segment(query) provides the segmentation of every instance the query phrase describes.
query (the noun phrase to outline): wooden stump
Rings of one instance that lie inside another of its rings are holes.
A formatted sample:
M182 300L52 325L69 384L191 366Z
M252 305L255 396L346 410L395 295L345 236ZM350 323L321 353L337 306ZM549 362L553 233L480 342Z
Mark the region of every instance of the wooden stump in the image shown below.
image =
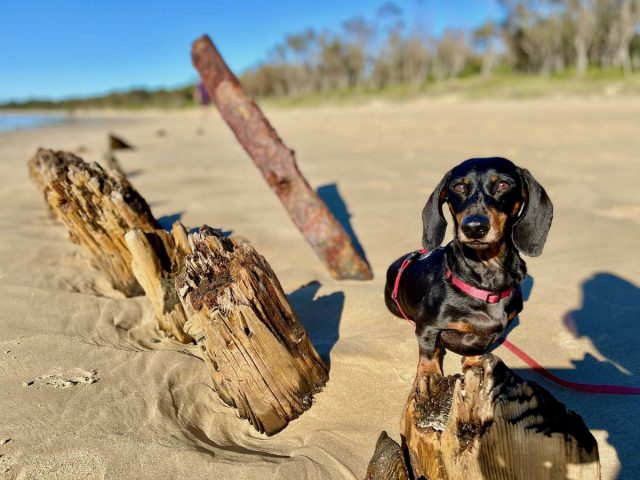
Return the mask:
M193 254L186 257L183 270L176 280L176 287L187 317L185 332L195 339L202 350L217 392L225 403L238 409L239 416L247 419L259 431L271 435L277 433L311 406L314 393L319 391L328 379L327 368L311 344L306 332L293 311L274 273L265 259L246 243L235 243L223 236L220 232L205 226L189 237Z
M409 480L409 475L404 460L401 448L397 443L388 437L387 433L383 431L377 441L374 454L369 464L365 480Z
M569 410L547 391L535 383L521 379L493 355L486 355L481 368L477 367L467 370L464 375L445 377L435 374L417 379L415 391L410 395L401 424L401 432L414 478L441 479L555 479L559 478L582 479L600 479L600 468L597 444L581 417Z
M91 263L109 277L114 287L129 296L140 294L142 290L132 271L131 264L131 256L125 244L124 235L128 230L137 229L144 231L152 231L160 228L143 198L123 176L114 171L107 172L98 164L85 162L80 158L68 152L39 149L29 163L29 171L32 179L44 194L45 199L57 218L61 220L66 226L72 241L80 245L88 253Z
M176 293L175 286L175 278L182 267L184 262L184 257L192 252L188 242L186 230L180 222L174 222L171 233L164 230L157 230L150 232L145 232L139 229L130 230L125 236L126 242L132 257L132 268L135 275L153 305L160 328L168 334L183 343L190 343L193 339L183 331L186 320L185 313Z

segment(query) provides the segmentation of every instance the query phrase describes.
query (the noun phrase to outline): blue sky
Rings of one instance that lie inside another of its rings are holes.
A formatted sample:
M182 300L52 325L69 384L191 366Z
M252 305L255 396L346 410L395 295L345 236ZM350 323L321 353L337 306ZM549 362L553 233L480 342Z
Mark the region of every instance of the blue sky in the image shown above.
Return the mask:
M341 22L356 15L372 18L383 1L349 0L327 0L315 2L288 0L274 1L258 0L246 1L218 0L202 1L184 0L179 2L120 0L63 0L49 1L21 0L4 2L2 6L2 26L0 30L0 101L37 97L58 99L73 96L83 96L130 88L134 86L154 87L173 87L193 80L197 77L190 64L190 43L204 32L210 35L233 70L238 73L266 57L270 47L282 40L285 34L298 32L310 27L319 30L340 26ZM437 36L445 27L465 28L477 25L488 18L499 18L500 12L497 0L396 0L396 4L403 10L409 27L417 22Z

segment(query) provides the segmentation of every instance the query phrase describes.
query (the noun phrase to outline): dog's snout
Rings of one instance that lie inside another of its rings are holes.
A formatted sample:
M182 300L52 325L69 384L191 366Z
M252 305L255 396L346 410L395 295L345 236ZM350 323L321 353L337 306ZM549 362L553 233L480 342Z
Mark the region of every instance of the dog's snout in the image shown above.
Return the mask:
M475 214L466 216L463 220L461 226L463 232L468 238L477 239L483 238L489 231L490 227L489 217L482 215Z

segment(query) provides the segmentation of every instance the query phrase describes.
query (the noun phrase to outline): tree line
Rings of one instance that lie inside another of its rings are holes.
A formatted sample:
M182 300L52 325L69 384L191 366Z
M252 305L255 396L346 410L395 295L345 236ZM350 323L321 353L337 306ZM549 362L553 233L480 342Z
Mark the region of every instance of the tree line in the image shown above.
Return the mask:
M499 0L503 16L500 21L488 20L471 30L447 29L438 37L431 35L419 23L408 25L403 11L393 3L383 4L371 19L361 16L344 21L338 29L319 32L310 29L299 33L289 34L270 51L268 59L241 75L242 84L255 96L297 96L317 92L356 88L379 89L396 85L423 85L429 82L476 74L488 77L498 71L510 71L549 75L572 69L578 77L585 75L589 68L619 69L627 73L640 68L640 0Z
M272 48L266 60L241 74L239 78L249 93L256 97L281 96L302 96L318 92L361 90L374 91L396 86L406 86L418 89L432 82L475 75L489 77L499 72L519 72L536 75L550 75L570 72L578 77L586 75L589 70L616 70L628 73L640 70L640 0L498 0L502 14L500 20L487 20L471 30L447 29L438 36L431 35L415 14L409 24L406 13L393 3L384 3L371 17L359 16L344 21L338 28L316 31L310 29L289 35ZM85 98L74 98L58 101L36 99L3 103L0 108L35 108L170 107L194 105L194 85L187 85L176 89L150 91L142 88Z

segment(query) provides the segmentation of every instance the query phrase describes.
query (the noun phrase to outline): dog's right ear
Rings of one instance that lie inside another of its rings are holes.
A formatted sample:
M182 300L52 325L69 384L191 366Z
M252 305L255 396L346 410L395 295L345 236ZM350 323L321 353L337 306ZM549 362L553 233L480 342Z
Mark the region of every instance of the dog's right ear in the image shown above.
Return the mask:
M446 201L448 184L450 177L450 172L448 172L439 183L430 196L422 212L423 228L423 236L422 241L423 247L430 252L440 246L444 238L447 223L442 212L442 204Z

